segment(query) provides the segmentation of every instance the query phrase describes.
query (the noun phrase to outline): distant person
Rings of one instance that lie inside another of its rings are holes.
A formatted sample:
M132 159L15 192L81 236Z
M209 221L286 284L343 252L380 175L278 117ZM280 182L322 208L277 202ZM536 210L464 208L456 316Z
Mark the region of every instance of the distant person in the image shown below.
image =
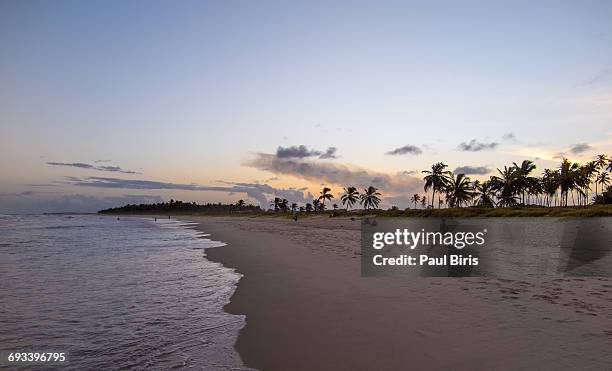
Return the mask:
M297 208L294 206L292 206L292 216L294 221L297 222Z

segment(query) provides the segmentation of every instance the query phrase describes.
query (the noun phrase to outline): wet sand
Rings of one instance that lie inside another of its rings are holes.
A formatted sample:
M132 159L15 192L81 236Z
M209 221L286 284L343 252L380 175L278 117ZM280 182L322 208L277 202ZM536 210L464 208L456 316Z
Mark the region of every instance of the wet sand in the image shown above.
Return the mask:
M612 363L612 281L608 278L564 278L533 282L478 278L420 278L408 280L401 277L361 278L360 273L359 246L359 220L319 218L302 219L297 223L281 218L240 218L184 217L200 223L198 228L229 245L207 250L208 258L245 274L226 309L229 313L246 315L247 324L240 332L236 347L247 366L267 370L317 370L478 369L609 369Z

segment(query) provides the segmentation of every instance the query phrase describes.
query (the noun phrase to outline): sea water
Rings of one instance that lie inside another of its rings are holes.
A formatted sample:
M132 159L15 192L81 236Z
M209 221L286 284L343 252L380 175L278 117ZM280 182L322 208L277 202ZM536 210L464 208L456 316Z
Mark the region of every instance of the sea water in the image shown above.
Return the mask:
M209 239L178 220L90 215L38 215L22 216L0 215L0 352L25 351L42 352L50 350L68 352L69 363L65 368L77 370L98 369L168 369L173 368L214 369L239 369L244 368L234 348L236 336L245 323L244 317L223 312L223 307L229 300L240 276L232 270L205 259L205 249L222 245Z

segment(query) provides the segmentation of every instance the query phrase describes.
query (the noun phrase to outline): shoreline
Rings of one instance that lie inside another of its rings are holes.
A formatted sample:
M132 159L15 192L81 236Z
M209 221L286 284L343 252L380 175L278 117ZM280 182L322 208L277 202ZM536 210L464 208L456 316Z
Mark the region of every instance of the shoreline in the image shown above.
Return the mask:
M404 280L392 277L364 278L360 277L360 260L355 248L359 246L359 221L341 218L308 218L295 223L290 220L275 218L198 217L185 215L179 219L197 222L195 228L228 245L206 250L207 258L235 270L243 276L225 309L228 313L246 315L246 325L240 332L235 346L246 366L265 370L334 368L347 370L425 368L429 369L606 368L612 360L609 350L612 345L612 306L603 291L610 291L612 281L608 278L569 278L540 282L531 282L478 278L459 279L431 278Z

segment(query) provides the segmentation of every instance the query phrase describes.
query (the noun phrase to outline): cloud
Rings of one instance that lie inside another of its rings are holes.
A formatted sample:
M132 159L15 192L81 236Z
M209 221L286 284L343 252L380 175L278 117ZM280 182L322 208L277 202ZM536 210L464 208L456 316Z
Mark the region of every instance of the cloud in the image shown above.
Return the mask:
M404 175L393 175L385 174L339 164L325 162L305 161L301 161L293 159L282 159L273 154L258 153L256 157L244 163L244 165L276 174L283 174L292 176L314 182L324 182L324 184L333 184L343 186L354 186L363 188L374 184L383 191L390 193L410 192L416 189L422 189L422 181L415 177Z
M110 162L113 160L109 159L101 159L99 160L95 160L94 163L103 163Z
M336 156L337 148L335 147L330 147L324 152L316 150L312 150L304 145L295 146L285 147L280 146L277 148L276 155L279 158L300 158L300 159L312 157L317 157L317 156L321 159L334 159L338 157Z
M337 148L335 147L328 147L326 151L319 156L320 159L335 159L338 157L336 156Z
M93 170L109 172L115 172L129 174L138 174L137 172L130 170L125 170L120 167L116 166L98 166L86 163L77 162L73 163L55 162L46 162L47 165L57 166L70 167ZM95 163L107 161L105 160L99 160Z
M422 151L419 147L412 145L405 145L405 146L397 148L386 153L388 155L400 155L409 154L418 155L422 153Z
M153 203L164 202L160 196L125 194L127 195L108 197L100 197L77 194L70 194L50 198L30 197L22 197L4 198L0 199L0 208L4 211L10 213L40 213L45 212L49 213L66 212L91 213L108 208L128 204Z
M513 142L517 140L516 135L514 133L510 132L509 133L505 133L502 137L503 140Z
M576 143L578 144L574 144L570 147L570 151L574 154L579 154L593 148L588 144L586 143Z
M0 197L13 197L30 196L38 194L52 193L56 193L58 192L44 191L39 191L29 190L27 191L20 192L14 193L0 193Z
M399 173L401 175L415 175L419 173L419 171L415 170L406 170Z
M467 151L476 152L484 150L491 150L496 148L499 144L495 142L485 143L487 142L477 142L476 139L472 139L469 143L463 142L459 144L459 150L463 151Z
M491 172L491 169L487 167L483 166L462 166L456 168L453 173L458 174L462 173L466 175L483 175L487 174Z
M84 187L120 189L155 190L177 190L200 191L207 191L231 193L245 193L250 197L258 201L262 208L267 208L269 197L279 197L288 199L291 202L299 202L303 203L307 202L307 197L304 196L303 190L297 189L279 189L266 184L248 183L239 183L220 181L227 186L213 186L201 185L193 183L189 184L173 183L148 180L141 180L100 177L74 178L70 179L72 185Z
M585 81L582 85L592 85L607 81L608 80L612 79L612 68L608 68L603 70L589 79Z

